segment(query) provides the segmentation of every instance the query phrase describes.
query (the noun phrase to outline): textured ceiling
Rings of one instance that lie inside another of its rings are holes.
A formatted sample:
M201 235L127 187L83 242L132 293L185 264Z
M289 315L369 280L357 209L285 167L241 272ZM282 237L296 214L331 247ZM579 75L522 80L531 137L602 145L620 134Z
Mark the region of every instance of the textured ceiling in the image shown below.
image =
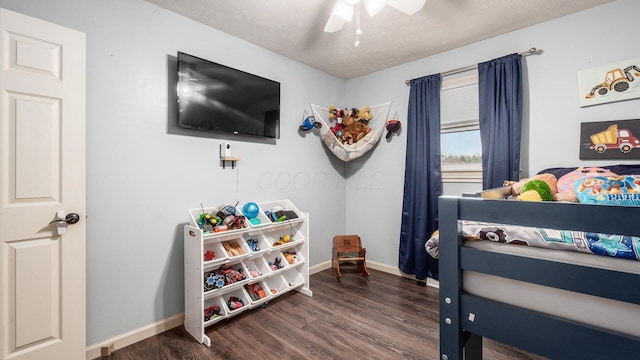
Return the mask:
M355 21L346 24L342 30L334 33L324 33L323 29L335 2L330 0L146 0L152 3L249 42L343 79L350 79L492 37L613 1L607 0L428 0L423 8L412 17L386 5L375 17L371 17L362 8L360 45L355 47ZM523 50L535 44L523 44Z

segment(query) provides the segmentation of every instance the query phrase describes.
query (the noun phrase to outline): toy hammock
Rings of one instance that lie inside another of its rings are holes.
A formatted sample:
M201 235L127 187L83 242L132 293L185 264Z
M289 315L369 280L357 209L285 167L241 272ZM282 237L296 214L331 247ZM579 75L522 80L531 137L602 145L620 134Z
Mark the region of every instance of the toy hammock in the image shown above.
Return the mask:
M359 157L373 148L380 138L384 131L386 122L391 104L391 102L379 105L370 106L369 111L372 116L367 125L372 129L359 140L350 144L344 143L342 139L337 136L332 129L337 123L335 119L329 119L330 110L313 104L311 104L312 109L315 119L323 125L320 129L319 128L322 140L329 150L333 152L335 156L344 161L349 161Z

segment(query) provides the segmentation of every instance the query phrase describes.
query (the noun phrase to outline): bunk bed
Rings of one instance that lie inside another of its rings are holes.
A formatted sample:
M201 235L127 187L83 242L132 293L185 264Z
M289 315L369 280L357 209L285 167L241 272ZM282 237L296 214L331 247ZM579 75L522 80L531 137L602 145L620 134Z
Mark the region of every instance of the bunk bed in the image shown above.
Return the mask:
M611 205L598 205L556 202L531 202L494 199L508 193L508 188L490 190L479 195L458 197L441 196L439 202L440 360L464 359L471 360L482 359L482 338L485 337L554 359L625 359L640 358L640 261L495 243L487 241L466 241L462 234L462 220L557 229L575 230L640 237L640 207Z

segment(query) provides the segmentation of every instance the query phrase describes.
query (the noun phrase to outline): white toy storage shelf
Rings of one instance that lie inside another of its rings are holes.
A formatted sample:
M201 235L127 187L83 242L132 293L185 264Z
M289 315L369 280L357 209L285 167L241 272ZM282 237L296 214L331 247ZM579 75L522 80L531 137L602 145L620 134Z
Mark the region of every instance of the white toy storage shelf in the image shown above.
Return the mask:
M211 347L211 340L205 333L205 328L220 321L261 305L288 291L295 290L309 296L313 296L309 286L308 242L309 230L309 214L300 212L289 200L258 203L260 223L254 225L246 220L245 228L220 232L204 233L197 224L197 220L202 211L211 212L214 208L190 209L190 224L184 227L185 289L185 329L199 342ZM296 213L297 218L278 222L271 222L263 212L276 206ZM231 283L220 281L219 273L225 270L231 273L243 273L245 278ZM290 242L275 244L283 235L290 235ZM249 243L254 244L258 248L250 247Z

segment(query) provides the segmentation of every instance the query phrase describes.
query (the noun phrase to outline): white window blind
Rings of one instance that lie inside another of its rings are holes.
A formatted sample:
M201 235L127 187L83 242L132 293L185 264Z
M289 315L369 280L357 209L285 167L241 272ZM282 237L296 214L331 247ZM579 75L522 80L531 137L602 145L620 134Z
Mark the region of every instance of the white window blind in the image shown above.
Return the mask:
M479 113L478 86L477 75L475 74L449 80L445 78L441 91L441 124L442 132L473 130L478 129Z
M473 69L467 72L443 78L441 90L441 130L442 172L442 181L446 183L482 182L482 168L481 159L476 156L481 153L479 133L479 102L477 69Z

